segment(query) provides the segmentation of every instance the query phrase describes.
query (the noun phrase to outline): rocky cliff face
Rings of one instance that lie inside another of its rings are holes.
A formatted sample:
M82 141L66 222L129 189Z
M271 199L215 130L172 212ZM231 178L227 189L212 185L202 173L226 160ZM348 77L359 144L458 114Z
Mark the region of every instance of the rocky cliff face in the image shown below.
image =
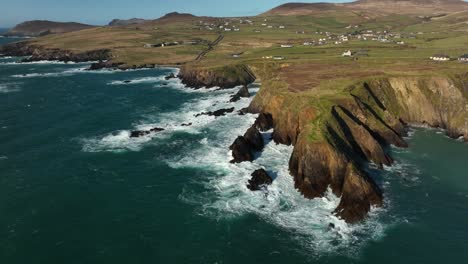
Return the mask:
M243 65L226 66L217 68L203 68L190 65L181 67L178 77L182 80L183 84L196 89L204 87L208 88L212 87L229 88L241 85L247 85L255 81L255 76L247 66Z
M452 78L446 77L419 77L383 78L360 83L348 89L349 96L319 104L292 105L287 103L288 97L280 94L268 93L268 87L263 87L248 109L253 112L269 112L273 117L275 140L280 143L295 145L289 164L290 172L295 181L295 187L307 198L322 197L329 187L337 196L341 196L341 202L334 212L351 224L363 219L372 206L381 206L383 197L381 190L374 180L363 170L369 161L380 167L392 165L393 161L386 151L386 147L391 144L402 147L408 146L403 139L406 124L421 123L446 129L448 135L455 138L462 137L468 141L468 75L459 75ZM317 105L323 105L320 110Z
M83 52L76 52L68 50L56 49L49 49L38 46L30 43L26 41L27 42L21 42L11 43L0 47L0 54L11 56L31 56L24 61L34 61L49 60L83 62L90 61L107 60L112 57L110 50L105 49L95 50Z

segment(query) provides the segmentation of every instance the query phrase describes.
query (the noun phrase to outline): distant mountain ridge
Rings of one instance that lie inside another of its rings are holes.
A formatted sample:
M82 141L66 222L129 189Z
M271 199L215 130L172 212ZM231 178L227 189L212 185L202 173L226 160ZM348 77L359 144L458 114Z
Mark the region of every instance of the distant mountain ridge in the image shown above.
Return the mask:
M4 36L11 36L32 37L45 36L43 35L63 33L87 29L95 27L95 26L73 22L56 22L44 20L33 20L24 22L17 25L4 34Z
M365 10L380 13L418 14L445 13L464 11L468 11L468 3L461 0L358 0L358 1L347 3L287 3L274 8L261 15L303 15L324 12L333 12L341 10L356 10L354 11Z
M114 19L107 25L110 26L125 26L135 24L140 24L145 23L151 21L151 20L144 19L138 18L133 18L129 19Z

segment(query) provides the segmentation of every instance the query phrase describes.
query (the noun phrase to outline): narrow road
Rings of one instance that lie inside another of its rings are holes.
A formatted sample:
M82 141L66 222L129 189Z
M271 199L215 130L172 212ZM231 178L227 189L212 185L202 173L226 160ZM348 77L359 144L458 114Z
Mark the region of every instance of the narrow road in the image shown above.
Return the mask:
M219 35L216 40L208 44L208 48L203 51L196 57L195 61L199 61L204 57L205 57L207 53L213 50L215 46L219 44L224 38L224 35Z

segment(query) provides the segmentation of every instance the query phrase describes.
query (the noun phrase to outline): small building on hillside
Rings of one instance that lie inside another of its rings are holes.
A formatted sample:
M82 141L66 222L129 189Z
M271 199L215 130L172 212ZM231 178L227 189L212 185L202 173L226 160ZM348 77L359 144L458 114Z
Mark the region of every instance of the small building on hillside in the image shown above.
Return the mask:
M293 46L294 45L287 44L283 44L282 43L281 48L292 48Z
M458 61L468 63L468 54L465 54L461 56L458 58Z
M349 51L346 51L343 53L342 54L343 57L351 57L352 55L352 54L351 50L347 50Z
M286 59L282 56L275 56L274 55L273 60L283 60Z
M450 60L450 56L443 54L436 54L432 56L431 55L430 59L436 61L448 61Z

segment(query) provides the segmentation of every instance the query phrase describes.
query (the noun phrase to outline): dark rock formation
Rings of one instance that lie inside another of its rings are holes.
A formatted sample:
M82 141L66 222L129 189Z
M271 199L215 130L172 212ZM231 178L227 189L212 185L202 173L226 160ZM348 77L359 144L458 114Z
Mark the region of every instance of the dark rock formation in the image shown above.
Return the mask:
M190 126L193 124L191 123L185 123L181 124L181 126Z
M240 163L246 161L252 161L254 158L254 153L260 151L264 148L264 144L262 135L256 128L255 126L251 126L246 132L243 136L237 137L233 144L230 146L230 150L232 150L232 154L233 158L232 163Z
M248 108L246 107L247 108L243 108L239 110L238 109L238 114L241 115L246 115L244 114L248 113Z
M199 114L196 114L195 117L198 117L202 115L214 116L217 117L226 115L227 113L231 113L233 112L235 108L233 106L232 108L222 109L221 109L214 111L203 112Z
M230 102L235 102L239 100L241 99L239 98L246 97L244 98L250 97L250 94L247 86L245 85L243 85L236 94L231 97Z
M350 223L356 223L363 219L367 214L372 206L382 206L382 193L380 189L371 178L361 171L351 163L349 163L346 172L342 190L342 195L340 203L334 212L340 217Z
M88 70L98 70L106 68L114 68L114 69L118 68L122 65L124 64L120 63L115 63L111 61L98 61L100 62L92 63Z
M247 188L253 191L257 191L266 188L267 185L271 185L273 181L272 179L264 169L258 169L251 174L252 178L248 181Z
M255 76L246 65L227 66L216 68L203 68L191 65L184 65L181 69L178 76L186 86L197 89L204 87L209 88L213 87L230 88L241 85L247 85L255 81Z
M233 160L231 160L231 163L240 163L246 161L252 161L254 158L253 152L250 145L249 144L246 139L242 136L238 136L231 146L229 148L232 152Z
M264 147L263 137L262 137L261 133L257 130L255 126L251 126L246 132L244 135L244 137L250 146L253 151L261 151Z
M171 79L178 78L173 74L175 73L170 73L169 75L165 77L165 80L170 80Z
M254 125L259 130L264 132L269 130L273 128L273 118L271 114L261 112L263 113L260 113L255 122Z
M131 132L130 136L131 138L135 138L144 136L148 135L152 133L156 133L158 132L165 131L163 130L165 129L156 127L149 130L136 130Z

